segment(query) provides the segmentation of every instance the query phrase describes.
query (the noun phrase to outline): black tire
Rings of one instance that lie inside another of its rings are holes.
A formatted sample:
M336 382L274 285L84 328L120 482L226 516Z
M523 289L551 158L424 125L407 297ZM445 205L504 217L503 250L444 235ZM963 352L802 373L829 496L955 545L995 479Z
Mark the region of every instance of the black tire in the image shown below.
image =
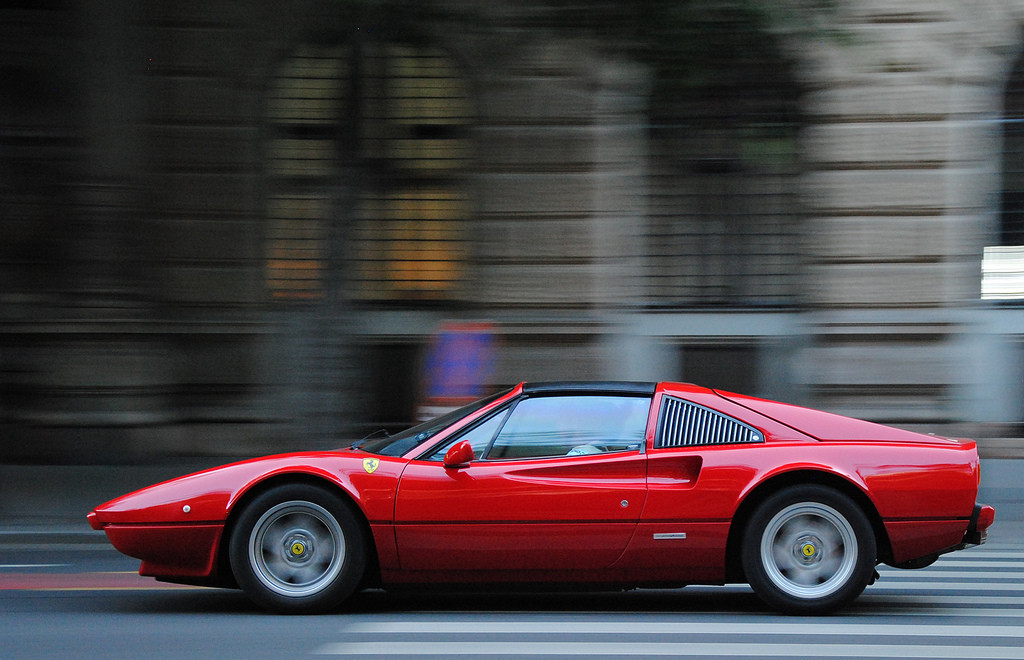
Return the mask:
M742 564L748 581L758 596L770 606L790 614L827 614L843 607L856 598L873 579L876 560L876 539L871 523L861 508L844 495L830 488L811 484L786 488L770 496L755 509L747 524L742 543Z
M343 498L323 488L304 484L293 484L276 487L259 496L247 505L234 525L229 541L229 558L232 571L240 587L257 604L278 613L319 613L337 608L359 585L366 567L366 536L350 506Z

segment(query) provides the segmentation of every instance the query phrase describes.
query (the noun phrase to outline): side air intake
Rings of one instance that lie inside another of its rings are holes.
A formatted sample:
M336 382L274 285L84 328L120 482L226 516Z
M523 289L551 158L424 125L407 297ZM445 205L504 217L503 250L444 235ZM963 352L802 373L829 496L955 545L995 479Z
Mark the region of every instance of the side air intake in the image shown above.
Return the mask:
M658 434L654 446L660 448L690 446L759 443L764 441L762 434L756 429L718 412L674 397L666 397L663 404Z

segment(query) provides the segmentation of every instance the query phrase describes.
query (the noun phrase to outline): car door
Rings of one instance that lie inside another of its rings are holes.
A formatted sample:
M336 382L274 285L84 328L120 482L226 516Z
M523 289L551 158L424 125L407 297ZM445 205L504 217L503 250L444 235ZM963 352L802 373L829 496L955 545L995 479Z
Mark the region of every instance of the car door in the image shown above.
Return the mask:
M646 494L646 459L644 448L652 397L599 394L524 396L419 459L411 461L403 473L396 496L395 533L402 570L528 571L601 569L610 565L622 554L638 522ZM447 469L442 462L446 448L465 439L470 442L477 457L464 467Z
M750 417L750 413L706 389L680 386L678 394L659 393L654 397L659 413L648 455L648 496L637 531L619 565L648 579L715 581L725 578L725 553L733 514L745 488L759 473L758 448L765 443L765 432L739 419L740 414Z

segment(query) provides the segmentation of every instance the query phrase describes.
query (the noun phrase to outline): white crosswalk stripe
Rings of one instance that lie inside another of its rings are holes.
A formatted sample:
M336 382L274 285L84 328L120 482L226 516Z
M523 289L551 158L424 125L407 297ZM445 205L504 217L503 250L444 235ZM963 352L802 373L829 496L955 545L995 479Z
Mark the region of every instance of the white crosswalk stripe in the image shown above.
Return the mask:
M998 659L1021 660L1021 649L1014 647L976 647L969 650L970 655L964 655L965 650L941 645L914 645L892 644L876 645L844 644L828 645L792 643L788 644L740 643L718 644L701 642L681 644L672 642L656 643L639 641L631 642L524 642L512 645L482 641L477 642L394 642L383 644L376 642L328 645L316 653L324 655L377 656L415 655L420 656L567 656L577 657L594 656L619 656L638 657L661 656L684 657L720 657L727 656L752 657L779 656L788 657L869 658L892 657L911 658Z
M680 611L665 608L664 591L654 591L657 606L643 612L643 592L624 599L623 612L614 611L614 605L591 611L549 612L521 611L430 611L346 615L335 639L312 650L317 655L351 658L410 657L500 657L516 658L571 657L674 657L883 658L1024 658L1024 554L1018 546L982 547L945 557L929 568L906 571L879 566L880 579L846 610L828 618L785 617L754 608L748 586L692 587L680 591ZM703 597L714 606L701 609ZM735 599L737 609L729 611L730 599Z
M814 623L722 623L650 622L636 621L620 622L600 621L574 623L571 630L575 633L611 634L733 634L782 635L794 634L806 636L859 635L873 634L884 635L950 637L1024 637L1024 627L1012 626L958 626L914 624L910 625L890 624L844 624L837 626L824 627ZM388 634L398 631L410 634L459 633L466 630L465 624L457 621L407 621L398 625L380 622L359 622L345 627L347 633ZM535 621L530 624L530 631L536 633L563 633L567 630L565 622ZM520 622L498 622L487 623L486 632L495 634L518 633L524 628Z

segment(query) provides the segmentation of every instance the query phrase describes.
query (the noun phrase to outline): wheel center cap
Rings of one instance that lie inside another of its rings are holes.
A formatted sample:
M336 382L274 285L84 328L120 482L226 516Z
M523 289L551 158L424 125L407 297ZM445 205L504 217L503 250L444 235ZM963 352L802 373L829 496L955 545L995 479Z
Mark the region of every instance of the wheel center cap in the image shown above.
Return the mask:
M793 550L795 556L802 564L807 565L813 564L821 560L822 548L822 543L816 537L810 536L801 537L794 545Z
M297 530L296 532L286 535L281 548L287 561L294 563L303 563L309 560L315 551L313 539L307 534Z

